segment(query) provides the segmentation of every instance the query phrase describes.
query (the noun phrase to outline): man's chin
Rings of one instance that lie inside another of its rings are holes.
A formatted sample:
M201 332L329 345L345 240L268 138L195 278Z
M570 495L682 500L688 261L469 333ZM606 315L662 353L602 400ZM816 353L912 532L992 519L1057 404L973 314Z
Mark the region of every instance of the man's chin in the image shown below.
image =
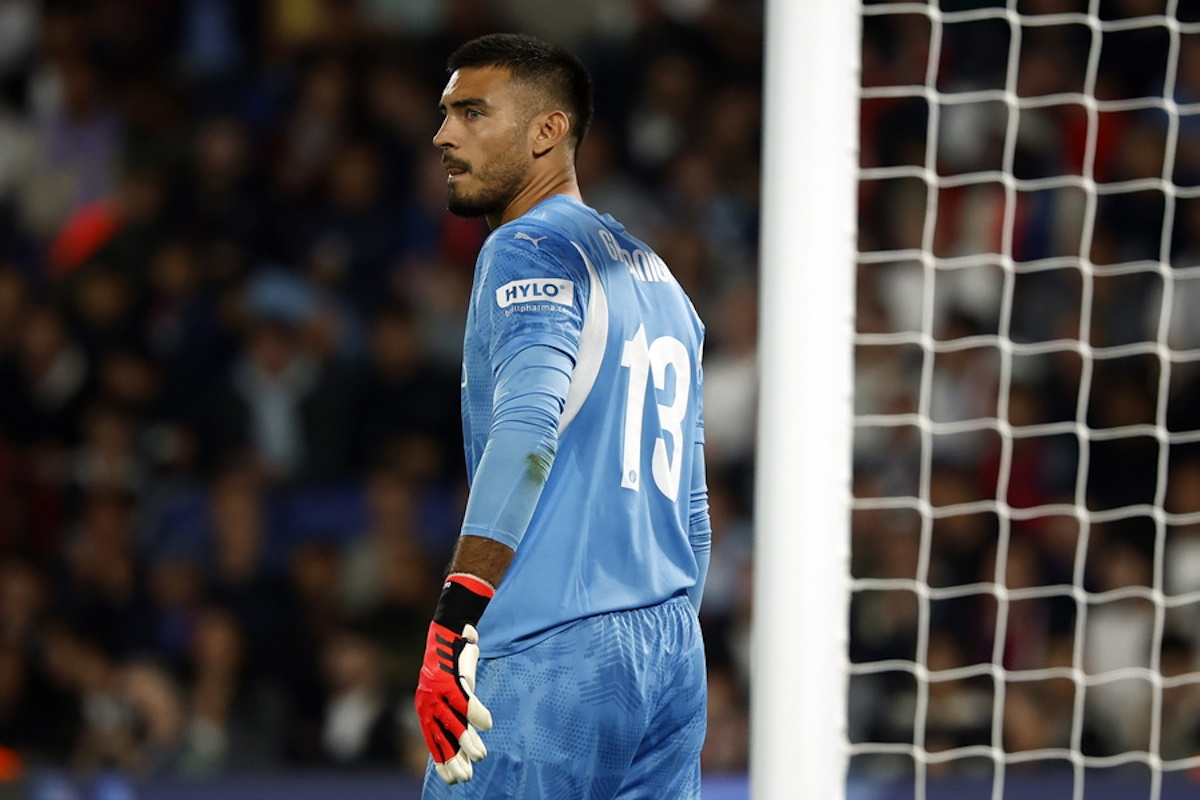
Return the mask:
M485 203L451 194L448 200L448 208L451 213L459 217L472 218L484 216L492 212L494 204Z
M474 218L483 216L486 212L471 204L459 202L452 200L448 204L448 210L456 216L466 218Z

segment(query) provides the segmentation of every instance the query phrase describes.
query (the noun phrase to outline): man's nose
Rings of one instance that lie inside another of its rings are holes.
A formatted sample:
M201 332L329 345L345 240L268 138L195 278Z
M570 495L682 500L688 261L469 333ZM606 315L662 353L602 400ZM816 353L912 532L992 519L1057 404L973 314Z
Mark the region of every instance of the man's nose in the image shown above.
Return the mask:
M432 140L433 145L442 149L447 149L453 146L452 138L449 129L449 119L445 119L441 124L435 134Z

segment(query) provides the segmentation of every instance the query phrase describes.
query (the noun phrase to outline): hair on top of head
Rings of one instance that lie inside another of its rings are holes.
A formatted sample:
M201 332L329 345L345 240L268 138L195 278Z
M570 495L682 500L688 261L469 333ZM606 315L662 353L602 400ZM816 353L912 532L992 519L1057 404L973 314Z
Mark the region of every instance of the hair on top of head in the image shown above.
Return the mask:
M571 123L570 133L576 146L583 140L591 123L593 112L592 82L586 67L572 53L561 47L529 35L506 33L496 33L482 36L463 44L449 58L447 68L450 73L463 68L501 67L509 70L514 78L539 86L568 116Z

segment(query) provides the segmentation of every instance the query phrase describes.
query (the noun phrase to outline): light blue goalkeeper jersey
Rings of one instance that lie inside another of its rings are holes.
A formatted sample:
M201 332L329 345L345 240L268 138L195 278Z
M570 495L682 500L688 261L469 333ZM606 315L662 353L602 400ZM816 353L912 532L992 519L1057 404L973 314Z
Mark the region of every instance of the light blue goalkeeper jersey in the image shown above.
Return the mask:
M651 606L704 584L710 537L704 478L701 357L704 328L690 301L661 258L614 220L565 195L556 195L491 233L478 257L464 342L462 403L465 450L473 502L490 491L479 468L506 387L497 388L497 376L511 359L537 345L548 346L568 356L571 363L569 387L558 400L557 451L528 525L522 532L478 523L469 504L462 533L496 539L516 549L515 557L478 627L485 656L498 656L524 649L563 627L595 614Z

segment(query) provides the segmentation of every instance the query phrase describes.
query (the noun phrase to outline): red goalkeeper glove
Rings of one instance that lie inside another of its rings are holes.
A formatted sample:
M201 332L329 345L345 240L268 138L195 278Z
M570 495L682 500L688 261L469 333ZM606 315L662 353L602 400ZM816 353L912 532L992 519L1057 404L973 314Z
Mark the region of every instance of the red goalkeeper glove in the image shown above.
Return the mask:
M435 771L448 785L469 780L473 777L472 762L480 761L488 753L478 732L492 727L491 714L474 694L476 665L479 657L478 634L474 626L494 592L490 586L474 576L455 574L447 579L433 620L428 631L425 653L415 697L415 702L423 736L434 761Z

